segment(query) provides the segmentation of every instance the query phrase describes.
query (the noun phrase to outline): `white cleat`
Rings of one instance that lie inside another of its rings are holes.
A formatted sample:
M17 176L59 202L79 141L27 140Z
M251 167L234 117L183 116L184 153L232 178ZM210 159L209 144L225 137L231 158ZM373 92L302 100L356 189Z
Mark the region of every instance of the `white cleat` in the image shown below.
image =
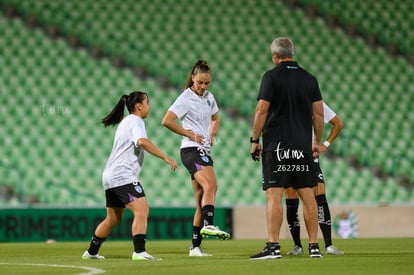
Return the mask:
M87 260L104 260L105 258L105 257L98 254L94 255L89 254L88 250L87 252L86 250L82 256L82 259Z
M144 251L145 252L136 253L135 251L132 255L132 260L163 260L160 258L158 258L151 255Z
M210 254L203 252L201 248L199 247L193 247L195 248L190 248L189 255L190 256L197 256L199 257L212 256L212 254Z
M287 252L287 255L297 255L304 254L303 248L299 246L295 246L291 251Z
M208 226L204 226L200 231L200 234L204 237L212 236L216 236L218 238L223 240L230 239L230 234L224 231L220 230L218 226L210 225L206 225Z
M338 255L343 255L344 253L344 252L336 248L336 247L332 245L325 248L325 254Z

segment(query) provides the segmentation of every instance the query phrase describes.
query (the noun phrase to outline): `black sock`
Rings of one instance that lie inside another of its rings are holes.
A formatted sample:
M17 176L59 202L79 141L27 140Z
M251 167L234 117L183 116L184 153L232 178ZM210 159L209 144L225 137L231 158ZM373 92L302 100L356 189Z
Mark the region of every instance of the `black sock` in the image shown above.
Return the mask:
M206 205L202 207L202 216L204 221L204 225L214 225L214 206L212 205Z
M192 248L200 246L202 241L202 235L200 233L201 227L199 226L193 226L192 237Z
M98 254L100 248L102 244L105 240L105 238L100 238L98 237L94 234L92 239L90 243L90 248L89 246L88 252L90 255L94 255Z
M147 234L137 234L133 236L134 252L138 253L143 252L145 251L146 235Z
M295 245L301 247L302 247L301 243L300 234L300 222L298 216L299 199L286 199L286 213L288 225L289 229Z
M318 207L318 222L324 239L325 245L325 247L332 245L331 228L331 217L329 207L326 198L325 194L320 195L316 196L316 199Z
M267 247L271 249L272 250L280 249L280 244L277 242L267 242Z
M311 249L317 249L315 248L319 249L319 244L317 243L309 243L309 244L308 248L310 252Z

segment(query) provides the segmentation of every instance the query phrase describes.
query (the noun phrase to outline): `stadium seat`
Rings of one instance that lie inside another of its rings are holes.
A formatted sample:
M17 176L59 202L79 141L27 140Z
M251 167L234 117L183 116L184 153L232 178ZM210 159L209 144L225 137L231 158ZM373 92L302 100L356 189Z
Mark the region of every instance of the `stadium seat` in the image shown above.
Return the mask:
M14 94L1 109L2 114L12 114L1 127L11 132L12 137L5 137L6 147L19 147L2 149L8 160L19 166L32 166L26 180L36 183L36 194L41 194L42 183L56 176L72 189L78 184L87 183L83 191L76 196L80 203L103 202L102 194L95 195L94 191L100 184L100 174L112 144L113 130L103 128L99 121L114 105L121 94L137 89L144 89L150 92L152 110L147 122L148 131L165 151L178 156L179 138L159 125L165 111L179 94L193 63L200 58L207 59L213 70L212 90L215 94L222 110L222 129L219 136L224 142L218 146L216 171L223 188L218 192L218 200L228 204L264 204L264 197L260 190L260 168L250 162L246 141L250 134L251 120L262 73L272 67L269 48L270 40L280 34L290 35L296 45L299 63L310 70L320 81L324 98L344 120L345 128L332 147L335 154L344 157L354 156L364 164L383 167L386 172L410 173L407 163L395 168L390 152L405 155L412 139L413 112L395 112L395 110L410 110L412 79L413 69L405 60L390 57L384 49L369 49L363 39L348 38L342 29L329 30L321 19L309 19L303 10L290 10L282 2L256 3L246 1L239 5L203 3L209 12L208 19L196 13L193 2L181 0L179 5L163 1L147 3L134 1L68 1L57 4L51 0L32 1L2 0L18 5L21 15L36 16L42 24L55 26L67 36L77 34L85 45L91 47L102 47L109 57L97 60L90 57L88 49L72 50L63 38L49 39L41 29L28 29L20 18L7 19L0 15L0 24L3 34L0 46L2 50L0 84ZM340 187L328 191L334 203L347 203L350 196L355 203L363 203L366 196L372 201L383 196L381 192L368 191L377 179L366 177L367 188L360 193L352 193L358 179L366 176L365 171L361 176L345 163L325 159L328 181L338 182ZM382 6L369 3L336 3L317 0L302 0L304 4L318 5L327 14L337 14L343 4L348 8L341 19L354 25L365 9ZM147 80L138 80L129 69L113 68L110 57L125 56L127 64L146 69L156 77L167 77L176 88L167 90L159 85L154 78ZM186 189L172 198L156 188L155 205L192 204ZM239 121L225 115L226 107L236 107L245 117ZM160 167L159 160L148 155L145 166ZM188 182L188 173L176 173L179 180L171 185ZM410 196L400 190L389 202L401 195L401 202L408 202ZM242 186L243 192L225 195L234 186ZM142 180L150 182L158 173L145 173ZM396 21L390 28L404 28L407 24ZM159 176L162 181L169 181L170 174L161 172ZM369 20L367 27L372 27L371 13L365 13ZM384 32L384 39L399 39ZM387 18L396 18L391 13L394 9L388 9ZM17 121L22 124L21 129L13 129ZM39 138L31 144L29 136ZM27 159L19 159L19 155L28 155ZM113 13L114 7L123 12ZM276 34L274 24L279 26ZM138 21L135 14L141 14ZM277 9L278 17L273 16ZM61 168L68 165L67 171Z

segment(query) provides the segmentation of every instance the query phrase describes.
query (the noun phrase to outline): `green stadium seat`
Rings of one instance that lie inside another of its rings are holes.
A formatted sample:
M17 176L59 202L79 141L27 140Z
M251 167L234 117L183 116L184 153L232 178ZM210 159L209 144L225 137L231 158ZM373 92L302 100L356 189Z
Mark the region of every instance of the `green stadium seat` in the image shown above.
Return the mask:
M15 95L6 99L7 103L1 110L2 114L14 113L3 127L12 133L13 139L5 137L5 145L18 148L0 150L18 165L36 164L36 157L42 156L44 161L30 170L27 179L40 185L51 177L59 177L63 183L69 174L80 181L66 180L71 188L84 181L94 187L100 184L100 173L112 145L113 131L103 128L99 121L109 110L121 94L137 89L148 89L153 107L147 128L158 128L164 113L180 92L192 63L199 58L205 58L212 65L213 75L212 90L218 99L222 113L222 129L219 135L224 141L216 154L218 161L229 165L228 170L218 166L216 170L226 191L228 186L240 184L245 190L243 194L225 196L218 194L225 203L264 204L264 197L259 188L257 196L252 195L260 183L260 168L249 163L245 137L249 136L251 124L245 120L236 121L224 115L227 106L236 107L246 117L252 117L262 72L273 66L268 46L274 35L274 11L278 11L278 20L284 21L278 33L290 34L295 42L299 63L315 74L320 82L324 97L345 122L345 128L333 146L335 154L345 157L352 155L364 163L381 167L390 173L395 169L390 152L407 156L413 132L408 130L401 133L401 129L412 129L414 118L410 112L400 117L395 110L409 110L413 97L409 94L413 69L405 60L391 58L384 49L370 49L362 39L350 39L341 29L329 30L321 19L308 19L302 10L290 10L281 2L259 4L247 1L237 6L226 3L216 7L207 2L205 8L212 11L205 22L202 16L194 18L195 8L186 0L181 0L179 5L161 2L147 3L132 1L68 1L58 4L50 0L36 1L16 1L21 11L38 17L42 23L55 25L67 35L77 33L86 45L104 47L105 53L115 56L121 55L127 57L127 63L145 68L156 76L166 76L177 88L169 90L160 87L155 80L138 81L129 69L119 70L114 68L109 58L97 60L90 57L87 49L71 50L63 39L52 40L46 37L41 29L29 30L19 18L9 19L0 16L0 24L3 34L0 44L2 51L0 84ZM329 181L339 182L342 187L331 191L334 203L346 203L350 195L356 203L364 203L364 197L379 198L383 195L369 190L375 179L367 178L367 188L359 194L350 192L367 175L350 172L350 166L326 160ZM371 16L375 11L367 13L362 12L371 4L309 0L303 3L318 5L325 14L340 14L342 5L348 7L341 20L354 24L362 13L367 16L368 28L372 26ZM179 137L167 131L154 130L154 139L167 151L178 155ZM177 199L157 197L156 205L188 203L186 190L177 194ZM92 188L84 194L79 193L79 201L85 203L95 201L102 203L102 194L95 196ZM27 139L14 139L28 134L35 136L45 136L44 141L36 141L31 149ZM391 12L407 4L394 3L388 11L389 18L410 18L401 16L393 17ZM395 192L390 202L401 195L401 202L409 202L409 194ZM103 141L100 150L95 150L91 137L100 137ZM159 160L149 157L145 161L151 167L159 167ZM46 117L38 118L43 105L51 105ZM403 29L408 25L395 20L395 24L388 27ZM56 106L65 107L69 113L56 114ZM403 164L397 171L408 174L408 164ZM26 108L32 104L38 107L27 116ZM17 121L22 121L22 130L12 129ZM383 39L399 39L388 34L385 30ZM20 103L25 108L12 110L7 106L18 106ZM143 179L148 182L154 173L147 173ZM233 183L235 174L239 174L242 180ZM61 164L70 166L67 172L61 170ZM188 180L188 174L182 173L177 177ZM28 159L21 160L16 156L28 154ZM168 179L168 173L161 173L163 181ZM216 43L209 43L212 32ZM239 52L246 53L242 63ZM116 6L120 13L110 13ZM60 154L62 159L56 159L56 153ZM247 167L238 173L238 167ZM135 14L141 14L138 22ZM207 43L212 46L206 50Z

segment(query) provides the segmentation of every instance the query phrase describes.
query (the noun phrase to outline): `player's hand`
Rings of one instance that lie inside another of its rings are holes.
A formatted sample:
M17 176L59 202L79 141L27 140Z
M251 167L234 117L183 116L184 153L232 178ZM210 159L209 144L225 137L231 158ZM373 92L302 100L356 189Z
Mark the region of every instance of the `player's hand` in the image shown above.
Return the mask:
M324 144L322 144L318 147L320 147L320 152L319 153L321 154L326 152L327 148Z
M255 161L259 161L262 154L262 148L260 143L252 143L251 146L251 151L250 151L252 159Z
M191 132L188 136L190 139L191 140L196 142L201 145L205 144L204 143L204 138L203 136L198 134L191 131L189 132Z
M216 140L216 136L214 135L210 135L210 142L209 142L211 147L212 146L214 145Z
M320 144L313 144L312 147L312 153L314 158L319 158L320 155L325 151L326 151L326 148L322 148L326 146L324 146Z
M170 165L172 171L175 171L177 167L177 164L175 160L169 157L166 157L164 160L166 163Z

